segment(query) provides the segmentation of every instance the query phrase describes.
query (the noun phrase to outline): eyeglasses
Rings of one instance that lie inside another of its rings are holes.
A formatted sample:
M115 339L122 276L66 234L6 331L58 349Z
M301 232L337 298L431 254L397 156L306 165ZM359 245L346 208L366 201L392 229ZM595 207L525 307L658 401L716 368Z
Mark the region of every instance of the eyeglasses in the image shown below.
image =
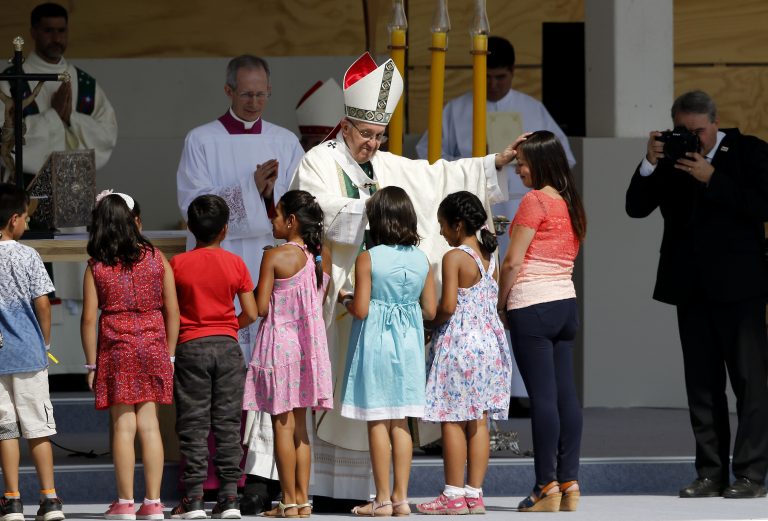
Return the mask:
M260 92L245 92L237 93L237 95L241 100L246 101L251 99L255 99L261 101L267 99L271 96L271 92L258 91Z
M388 138L383 132L378 134L373 133L372 131L367 129L361 130L357 127L351 119L346 119L357 131L363 139L367 141L373 139L382 144L387 142Z

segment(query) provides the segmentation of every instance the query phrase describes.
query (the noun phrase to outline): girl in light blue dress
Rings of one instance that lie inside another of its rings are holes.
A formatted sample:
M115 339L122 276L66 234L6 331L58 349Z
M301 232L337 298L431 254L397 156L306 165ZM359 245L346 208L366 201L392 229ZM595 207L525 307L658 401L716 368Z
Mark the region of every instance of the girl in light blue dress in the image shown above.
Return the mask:
M377 496L373 502L355 508L352 512L358 515L404 515L411 512L406 498L412 455L412 441L406 417L423 417L425 405L425 355L423 321L434 318L436 307L435 287L429 262L425 254L418 249L417 218L409 197L400 187L390 186L377 191L365 204L370 228L369 248L358 256L355 266L355 294L340 292L339 298L354 318L350 337L342 396L342 416L367 421L370 453ZM394 454L394 485L390 491L390 464Z

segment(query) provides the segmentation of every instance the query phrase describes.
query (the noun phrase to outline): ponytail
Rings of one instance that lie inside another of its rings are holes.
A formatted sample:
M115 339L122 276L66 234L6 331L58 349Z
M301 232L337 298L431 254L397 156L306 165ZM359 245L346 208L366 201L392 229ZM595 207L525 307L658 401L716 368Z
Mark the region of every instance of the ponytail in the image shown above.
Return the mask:
M498 246L498 242L495 233L491 232L488 228L487 223L480 227L480 241L483 247L489 254L494 252Z
M306 246L307 250L314 258L317 287L321 289L323 280L322 262L323 236L323 223L324 215L315 197L308 192L301 190L290 190L283 195L278 204L282 205L282 211L285 216L294 215L299 223L301 236Z

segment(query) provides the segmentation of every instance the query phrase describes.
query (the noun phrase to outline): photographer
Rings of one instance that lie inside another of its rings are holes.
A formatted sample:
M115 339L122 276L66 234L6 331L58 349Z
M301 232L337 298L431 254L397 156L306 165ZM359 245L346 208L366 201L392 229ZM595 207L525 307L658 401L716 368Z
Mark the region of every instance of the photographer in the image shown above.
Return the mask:
M768 218L768 144L755 137L741 134L738 129L719 130L715 102L704 92L693 90L676 99L670 111L676 128L674 132L650 132L646 156L635 172L626 195L626 211L630 217L643 218L659 207L665 223L653 299L676 306L691 423L696 443L695 467L699 477L680 491L680 497L709 497L746 498L766 496L764 485L768 463L768 342L766 335L766 290L768 283L763 253L764 223ZM732 468L736 481L729 486L730 429L726 389L726 369L737 399L738 426L734 447ZM684 149L698 145L693 153Z

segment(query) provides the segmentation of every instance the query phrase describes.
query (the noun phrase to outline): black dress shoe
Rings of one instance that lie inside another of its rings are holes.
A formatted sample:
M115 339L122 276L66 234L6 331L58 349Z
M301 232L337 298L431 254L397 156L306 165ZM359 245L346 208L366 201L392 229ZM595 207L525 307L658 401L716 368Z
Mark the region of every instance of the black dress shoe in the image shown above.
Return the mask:
M762 484L744 477L741 477L736 479L733 484L725 489L723 493L723 497L728 498L758 498L766 496L766 489Z
M679 497L684 498L713 497L717 497L722 495L724 486L721 482L715 481L709 478L698 478L690 484L679 491Z

